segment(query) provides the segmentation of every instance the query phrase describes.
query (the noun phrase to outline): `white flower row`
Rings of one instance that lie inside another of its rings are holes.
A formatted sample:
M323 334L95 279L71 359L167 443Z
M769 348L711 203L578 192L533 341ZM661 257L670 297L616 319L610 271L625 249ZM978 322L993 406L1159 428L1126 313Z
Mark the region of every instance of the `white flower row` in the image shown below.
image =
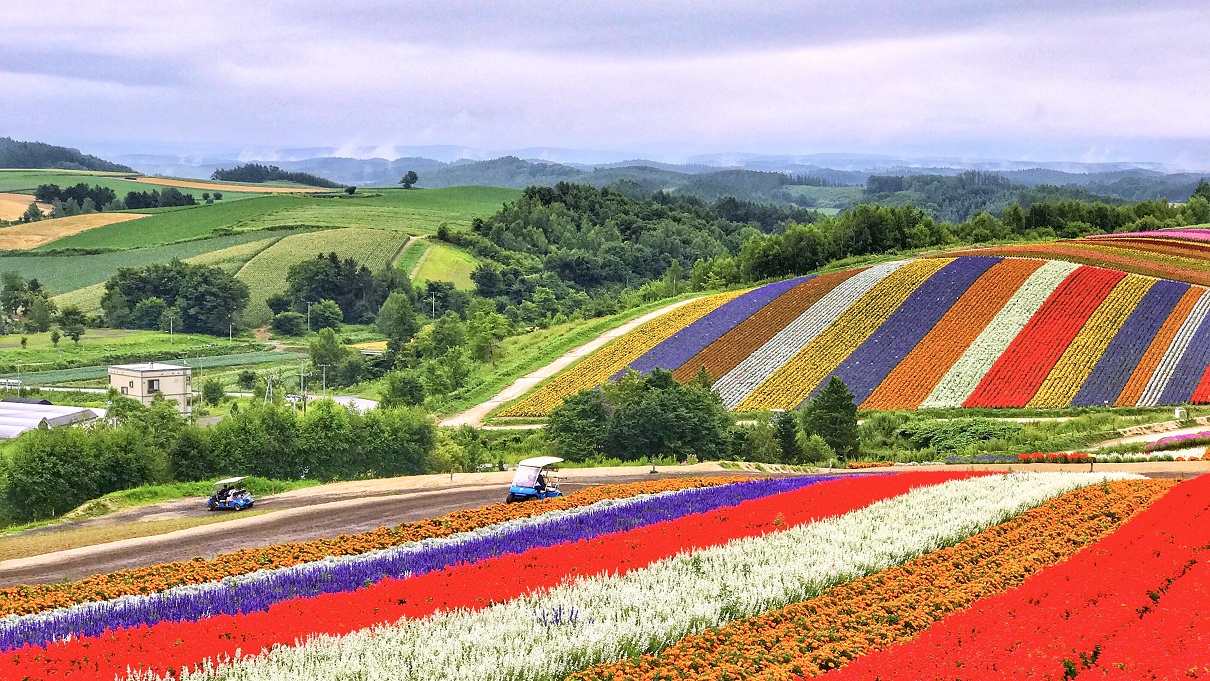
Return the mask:
M879 282L904 265L908 261L895 261L874 266L848 278L826 294L768 341L714 383L714 387L729 410L736 406L780 367L834 322L841 313Z
M1034 272L1022 285L946 374L922 404L920 408L936 408L959 407L968 399L994 364L1063 280L1081 266L1061 261L1048 261Z
M1189 347L1195 333L1210 312L1210 292L1203 291L1179 329L1148 382L1136 406L1156 406L1166 386L1173 376L1175 369Z
M1168 460L1184 459L1189 460L1200 459L1208 450L1204 447L1197 447L1174 450L1134 453L1096 453L1097 462L1105 462L1112 457L1118 458L1123 462L1129 462L1152 461L1161 459Z
M686 635L812 597L837 584L878 571L957 542L1065 492L1105 480L1139 477L1121 474L1045 473L986 476L924 487L835 518L670 558L622 576L583 577L553 589L474 612L454 611L380 627L341 637L319 636L294 647L281 647L259 656L187 673L185 679L279 680L307 678L377 680L412 679L555 680L598 663L663 649Z
M29 625L36 622L57 620L74 615L103 619L106 614L120 608L138 607L179 595L203 596L212 593L219 593L239 584L294 574L305 574L318 569L333 569L341 566L375 562L381 559L408 555L445 545L455 545L474 541L526 527L547 525L574 516L585 515L609 509L638 505L655 498L682 494L691 490L684 489L652 494L643 494L625 498L604 500L582 507L547 512L539 515L511 520L469 531L438 538L430 538L355 555L331 556L318 560L281 568L268 569L226 578L220 581L174 587L163 591L144 595L128 595L109 600L88 602L27 615L11 614L0 619L0 631Z

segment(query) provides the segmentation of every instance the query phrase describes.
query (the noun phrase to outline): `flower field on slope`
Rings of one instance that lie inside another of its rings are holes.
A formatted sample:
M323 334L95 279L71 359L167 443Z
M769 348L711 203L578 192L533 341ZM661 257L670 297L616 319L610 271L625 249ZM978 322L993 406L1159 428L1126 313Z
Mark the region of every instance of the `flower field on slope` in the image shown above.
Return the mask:
M235 579L167 591L212 607L173 617L154 593L0 620L0 677L39 679L309 679L783 679L827 673L869 678L861 669L880 669L915 646L929 648L948 635L991 613L1017 613L990 649L1012 660L1025 645L1038 665L1083 664L1145 665L1162 670L1210 665L1204 643L1208 579L1203 548L1210 547L1210 477L1183 482L1098 473L991 474L944 472L752 480L619 494L564 508L534 502L535 512L456 534L401 544L386 550L267 569ZM230 591L283 587L287 579L340 582L349 568L361 583L342 583L340 588L275 592L262 606L247 602L233 612L224 609ZM1052 594L1069 594L1080 629L1067 628ZM959 642L950 658L975 667ZM386 569L378 578L367 578L366 567ZM1140 644L1156 654L1142 659ZM1130 611L1113 609L1120 598Z
M1210 402L1210 294L1204 286L1132 274L1115 262L1110 269L1071 262L985 255L889 262L858 270L782 282L697 302L655 320L599 351L506 411L503 416L546 416L568 395L622 375L627 368L646 373L657 367L672 370L675 379L684 383L705 368L726 407L741 412L797 408L835 374L846 382L863 408L896 409L972 407L1148 406ZM1136 249L1144 261L1155 253ZM1210 253L1201 254L1210 273ZM1070 242L1039 246L1053 249Z

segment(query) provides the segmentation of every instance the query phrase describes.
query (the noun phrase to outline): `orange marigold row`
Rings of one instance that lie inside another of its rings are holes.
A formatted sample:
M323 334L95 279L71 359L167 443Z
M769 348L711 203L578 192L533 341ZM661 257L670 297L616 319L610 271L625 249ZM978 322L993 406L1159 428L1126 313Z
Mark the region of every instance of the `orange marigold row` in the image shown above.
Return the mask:
M704 679L735 681L742 679L786 680L801 676L815 676L843 665L847 661L912 637L935 622L981 598L1013 588L1029 576L1111 533L1177 484L1169 480L1129 480L1096 485L1064 495L964 541L906 563L839 586L815 598L686 638L661 653L593 667L568 678L577 681Z
M520 504L498 504L472 509L455 511L437 518L417 521L356 534L240 550L210 559L196 558L97 575L72 582L10 587L0 590L0 615L28 614L85 602L107 600L127 595L149 594L173 587L211 582L260 570L286 567L334 556L356 555L425 539L448 536L516 519L535 516L552 511L582 507L601 501L684 489L714 486L736 481L734 476L676 478L598 486L546 501Z

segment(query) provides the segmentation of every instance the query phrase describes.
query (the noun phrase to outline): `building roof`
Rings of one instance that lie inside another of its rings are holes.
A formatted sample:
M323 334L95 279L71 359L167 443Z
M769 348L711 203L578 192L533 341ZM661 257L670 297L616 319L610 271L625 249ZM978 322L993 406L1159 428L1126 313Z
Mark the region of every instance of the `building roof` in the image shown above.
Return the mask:
M18 403L5 401L0 403L0 438L13 438L26 431L39 428L43 423L50 427L62 426L95 419L99 417L98 410L80 407Z
M116 369L141 372L154 371L183 370L189 370L191 367L155 362L150 362L146 363L140 363L117 365L111 365L109 369Z
M0 402L11 403L18 403L42 405L52 405L53 403L46 399L29 397L7 397L0 399Z

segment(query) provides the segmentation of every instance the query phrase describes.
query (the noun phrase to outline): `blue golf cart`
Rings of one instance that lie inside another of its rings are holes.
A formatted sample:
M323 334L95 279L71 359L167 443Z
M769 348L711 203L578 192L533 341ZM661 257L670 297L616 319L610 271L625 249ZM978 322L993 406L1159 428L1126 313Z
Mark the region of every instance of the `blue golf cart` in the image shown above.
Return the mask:
M558 486L558 480L552 475L547 474L546 468L562 462L561 458L549 456L526 459L518 463L515 476L506 499L506 503L510 503L553 498L561 495Z
M239 484L246 476L223 479L215 482L210 496L207 501L208 509L212 511L225 510L240 511L252 507L254 503L253 497Z

